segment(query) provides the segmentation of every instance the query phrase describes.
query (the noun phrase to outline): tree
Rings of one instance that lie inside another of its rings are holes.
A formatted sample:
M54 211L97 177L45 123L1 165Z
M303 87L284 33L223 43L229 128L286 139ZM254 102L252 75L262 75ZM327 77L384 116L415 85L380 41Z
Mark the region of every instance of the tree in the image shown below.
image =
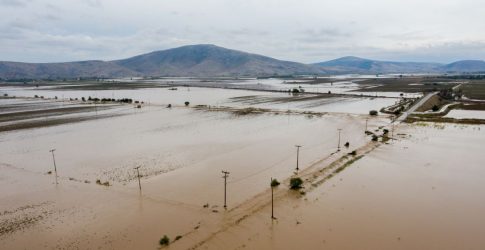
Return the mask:
M279 185L280 185L280 181L279 183L277 179L272 179L271 183L271 187L275 187Z
M160 239L159 243L161 243L159 244L163 246L168 245L170 244L170 240L167 235L165 235Z
M290 181L290 189L294 189L294 190L302 188L303 180L301 178L297 177L293 178L291 178Z

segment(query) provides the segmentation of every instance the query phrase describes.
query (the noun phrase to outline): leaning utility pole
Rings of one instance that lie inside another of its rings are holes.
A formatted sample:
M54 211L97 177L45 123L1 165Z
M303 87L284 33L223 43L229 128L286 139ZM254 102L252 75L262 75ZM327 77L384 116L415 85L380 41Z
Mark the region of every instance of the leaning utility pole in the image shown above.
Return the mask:
M227 209L227 208L226 199L227 201L226 197L227 191L226 193L227 187L227 179L229 175L229 172L223 170L222 173L225 175L221 178L224 178L224 208Z
M142 166L139 166L134 168L135 170L136 168L138 181L139 183L139 188L141 192L141 184L140 179L139 168Z
M342 129L338 129L338 151L340 151L340 143L341 133Z
M52 150L48 151L52 153L54 168L55 172L56 184L58 184L58 180L57 179L58 177L57 172L55 159L54 152L56 149L50 149Z
M297 148L297 152L296 167L297 172L299 169L299 151L300 147L303 147L300 145L295 145L295 147Z

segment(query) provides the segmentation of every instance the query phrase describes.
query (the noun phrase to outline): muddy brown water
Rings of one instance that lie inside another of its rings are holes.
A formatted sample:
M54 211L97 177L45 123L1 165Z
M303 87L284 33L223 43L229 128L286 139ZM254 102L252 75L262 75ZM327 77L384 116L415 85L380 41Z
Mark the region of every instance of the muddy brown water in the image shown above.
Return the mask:
M341 144L348 140L351 144L350 150L366 143L369 139L364 136L365 116L346 114L329 114L320 116L269 114L237 116L229 112L209 112L183 107L166 108L158 106L146 106L141 109L130 109L129 113L121 116L60 125L0 133L0 218L9 232L0 234L0 249L35 248L116 248L120 249L147 248L157 248L159 238L166 234L173 239L178 235L184 236L178 243L183 248L204 239L218 228L224 221L222 169L229 171L228 188L228 206L237 206L266 189L270 177L283 179L293 174L296 157L295 143L303 145L300 155L300 167L304 168L334 152L337 146L338 136L337 129L342 128ZM53 169L52 155L48 151L56 148L55 154L59 185L55 184ZM383 117L369 120L370 128L387 124L388 120ZM140 166L142 193L138 189L134 168ZM95 184L98 180L111 183L108 187ZM204 208L203 204L209 204L209 208Z

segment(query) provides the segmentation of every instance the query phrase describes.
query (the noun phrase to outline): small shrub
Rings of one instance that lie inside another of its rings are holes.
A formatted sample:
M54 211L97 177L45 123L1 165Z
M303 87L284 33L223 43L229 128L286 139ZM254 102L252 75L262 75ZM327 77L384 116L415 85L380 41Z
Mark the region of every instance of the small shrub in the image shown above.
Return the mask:
M370 110L372 111L369 111L369 115L373 116L377 116L378 115L378 111L374 110Z
M280 182L276 179L272 179L271 183L271 187L275 187L280 185Z
M300 93L300 90L296 88L293 88L292 91L292 93Z
M174 241L180 240L182 237L183 236L180 235L176 236Z
M291 178L290 181L290 189L294 189L294 190L302 188L303 180L301 178L297 177L293 178Z
M169 104L168 103L167 108L171 108L172 106L173 105Z
M4 94L4 97L8 97L8 94Z
M389 130L388 129L384 129L383 132L384 135L389 133Z
M374 135L372 137L372 141L378 141L378 136Z
M350 155L355 156L357 154L356 151L356 150L351 151L353 152L347 153Z
M187 101L183 104L185 104L185 106L189 106L190 102Z
M39 96L38 95L34 95L34 98L39 98Z
M343 145L348 148L350 146L349 142L347 142Z
M439 111L439 107L436 105L435 104L432 108L432 111L435 112Z
M160 239L159 243L160 245L165 246L170 244L170 241L167 235L165 235Z

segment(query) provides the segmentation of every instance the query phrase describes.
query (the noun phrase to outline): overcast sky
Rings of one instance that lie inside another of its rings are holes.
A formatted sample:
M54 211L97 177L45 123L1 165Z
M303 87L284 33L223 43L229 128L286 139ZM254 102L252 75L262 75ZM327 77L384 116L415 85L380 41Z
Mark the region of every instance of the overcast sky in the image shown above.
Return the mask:
M385 60L449 62L462 59L485 59L485 0L137 0L0 0L0 60L32 62L56 62L94 59L107 60L124 58L147 52L192 44L215 44L223 47L261 54L281 59L307 63L323 61L349 55Z

